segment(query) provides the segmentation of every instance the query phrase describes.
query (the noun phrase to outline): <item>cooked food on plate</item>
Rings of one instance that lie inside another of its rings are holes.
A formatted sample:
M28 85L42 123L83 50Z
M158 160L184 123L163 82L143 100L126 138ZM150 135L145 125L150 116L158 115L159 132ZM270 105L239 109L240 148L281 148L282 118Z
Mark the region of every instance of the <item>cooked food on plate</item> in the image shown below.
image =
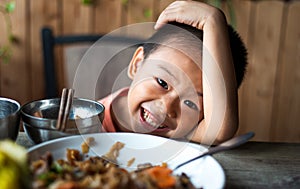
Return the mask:
M138 166L136 170L132 171L128 171L118 165L117 159L119 155L119 151L123 148L125 144L120 142L116 142L107 153L101 156L87 156L88 148L85 147L80 150L74 149L66 149L66 158L62 159L54 160L52 154L49 152L45 154L38 160L32 161L30 164L30 169L33 179L32 187L35 189L51 188L56 189L75 189L73 188L84 189L119 189L123 188L142 189L191 189L195 188L186 174L174 175L166 163L159 165L153 165L146 163ZM83 147L88 144L92 144L93 139L89 139L87 143L85 140ZM134 160L134 156L128 163L131 164Z

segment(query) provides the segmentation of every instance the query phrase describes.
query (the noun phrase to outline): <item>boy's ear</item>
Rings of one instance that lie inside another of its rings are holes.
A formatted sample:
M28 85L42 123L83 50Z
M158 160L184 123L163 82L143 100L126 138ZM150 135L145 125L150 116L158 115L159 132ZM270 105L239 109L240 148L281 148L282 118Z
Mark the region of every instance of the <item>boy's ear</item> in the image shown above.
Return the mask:
M136 73L142 64L142 63L144 59L144 51L143 47L138 47L135 52L129 64L128 71L128 77L131 79L133 79Z

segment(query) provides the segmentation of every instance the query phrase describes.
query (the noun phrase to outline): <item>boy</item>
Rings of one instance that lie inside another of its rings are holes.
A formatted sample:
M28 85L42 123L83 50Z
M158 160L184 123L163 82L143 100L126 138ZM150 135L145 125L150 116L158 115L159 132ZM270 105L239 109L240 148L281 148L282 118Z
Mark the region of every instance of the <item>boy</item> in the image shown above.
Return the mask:
M222 12L215 8L203 3L190 1L176 1L168 6L160 15L155 26L157 32L144 45L137 48L129 64L128 75L132 80L130 87L122 89L100 101L106 108L103 126L107 132L130 132L147 133L172 138L187 138L196 142L206 144L216 144L232 137L238 129L237 89L243 77L246 60L242 58L241 68L234 66L230 44L226 20ZM240 45L240 51L242 55L246 55L245 48L237 36L232 36ZM240 75L235 76L235 67ZM230 29L231 35L235 35Z

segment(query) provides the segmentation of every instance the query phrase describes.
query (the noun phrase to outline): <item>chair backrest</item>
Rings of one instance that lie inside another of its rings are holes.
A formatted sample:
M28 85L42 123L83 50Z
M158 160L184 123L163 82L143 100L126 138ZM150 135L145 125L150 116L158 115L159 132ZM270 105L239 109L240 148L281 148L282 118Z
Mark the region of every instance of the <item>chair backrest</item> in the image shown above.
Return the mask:
M121 52L114 56L109 60L109 65L108 62L101 62L102 57L106 55L111 53L115 49L115 45L127 43L130 44L138 44L142 42L142 40L133 38L117 37L118 36L108 38L103 35L74 35L54 36L51 28L46 27L41 30L44 64L45 80L45 84L46 98L58 97L59 94L57 82L57 75L55 72L55 55L54 50L55 46L60 45L73 44L80 45L84 44L88 42L92 45L89 46L83 45L81 50L68 50L66 60L70 60L68 64L73 63L71 57L73 57L72 53L77 52L77 56L87 62L95 62L101 64L106 64L101 67L103 73L108 73L104 75L99 73L99 77L97 80L97 84L95 98L101 98L110 93L113 89L114 82L120 74L127 66L129 62L130 57L134 51L135 47L131 47L126 50ZM95 46L95 42L97 42L100 38L105 40L108 44L104 46L106 48L98 48L100 52L93 53L97 48L93 50L89 50L89 47ZM71 76L67 70L69 84L70 80L74 79L75 71L79 65L79 62L73 64L73 68L69 68L72 70ZM129 84L127 83L130 82L125 79L121 79L121 85ZM90 87L84 84L83 84L83 91L87 91L84 87ZM86 56L87 52L94 55ZM82 77L89 77L85 76L79 75ZM96 70L90 70L95 72ZM68 65L64 67L68 67Z

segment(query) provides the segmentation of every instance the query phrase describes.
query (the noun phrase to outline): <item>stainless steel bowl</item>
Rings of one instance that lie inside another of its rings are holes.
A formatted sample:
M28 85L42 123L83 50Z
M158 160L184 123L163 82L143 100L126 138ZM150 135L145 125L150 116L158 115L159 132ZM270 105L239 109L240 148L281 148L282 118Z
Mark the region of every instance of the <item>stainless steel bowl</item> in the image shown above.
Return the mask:
M30 140L36 144L50 140L62 137L81 134L96 133L101 131L101 124L103 120L104 116L104 106L100 103L95 101L84 99L78 98L74 98L67 123L65 132L63 132L56 130L56 126L60 102L60 98L53 99L48 99L33 101L26 104L22 106L21 111L21 116L23 123L23 128Z
M18 135L19 130L20 126L20 104L16 101L11 99L5 98L0 98L0 139L10 139L15 141Z

